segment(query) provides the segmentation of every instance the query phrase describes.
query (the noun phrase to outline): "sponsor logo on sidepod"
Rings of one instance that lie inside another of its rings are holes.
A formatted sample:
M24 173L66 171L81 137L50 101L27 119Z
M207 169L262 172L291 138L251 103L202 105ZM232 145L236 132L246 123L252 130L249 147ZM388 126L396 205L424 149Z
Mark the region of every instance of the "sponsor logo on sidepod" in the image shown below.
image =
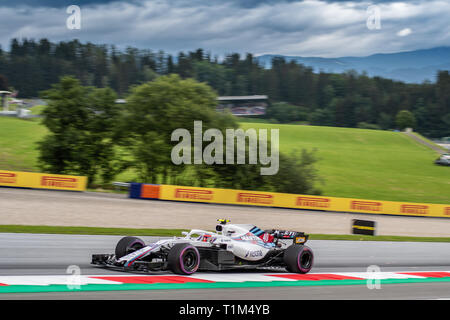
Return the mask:
M446 207L444 210L444 214L446 215L450 215L450 207Z
M256 250L258 251L248 251L245 256L246 258L249 257L261 257L263 254L261 250Z

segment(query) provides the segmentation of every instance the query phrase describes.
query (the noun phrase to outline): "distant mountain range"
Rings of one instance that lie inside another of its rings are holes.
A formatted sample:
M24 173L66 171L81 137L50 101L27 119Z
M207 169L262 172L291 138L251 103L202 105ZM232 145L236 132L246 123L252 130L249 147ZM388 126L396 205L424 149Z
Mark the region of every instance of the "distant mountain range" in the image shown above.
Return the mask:
M349 57L331 58L311 57L272 55L263 55L256 57L259 64L267 68L271 68L271 62L274 57L284 57L286 61L293 61L313 68L314 72L319 72L342 73L349 70L355 70L359 73L365 72L370 76L378 76L411 83L421 83L427 80L435 82L438 70L450 70L450 47L437 47L435 48L404 52L385 54L376 54L364 57Z

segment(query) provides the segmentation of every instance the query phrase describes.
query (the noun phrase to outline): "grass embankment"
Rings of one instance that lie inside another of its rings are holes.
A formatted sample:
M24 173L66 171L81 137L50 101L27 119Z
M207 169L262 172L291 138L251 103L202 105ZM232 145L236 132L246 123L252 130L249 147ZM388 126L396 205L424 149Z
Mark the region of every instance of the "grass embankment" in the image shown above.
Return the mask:
M317 149L319 174L325 179L325 184L321 187L324 195L330 196L367 199L450 204L450 171L448 167L435 165L434 160L438 157L437 153L399 132L345 128L272 124L250 123L241 123L242 128L280 129L280 151L289 152L294 149Z
M129 235L140 236L158 236L162 237L181 236L181 231L189 231L185 229L145 229L123 228L108 228L86 227L47 226L35 226L13 225L0 225L0 233L23 233L46 234L67 234L90 235L118 235L125 236ZM309 240L341 240L364 241L395 241L430 242L450 242L450 237L420 237L398 236L376 236L354 235L315 234L311 234Z
M438 154L399 132L345 128L239 122L243 128L280 129L280 148L282 152L289 152L294 149L317 149L318 162L317 167L325 182L321 187L324 195L328 196L383 200L450 204L450 168L433 164ZM0 117L0 169L9 170L38 171L37 160L38 156L37 143L48 131L39 121L30 121L4 117ZM116 177L115 181L133 181L137 175L129 170Z
M38 164L37 162L39 154L37 147L37 142L42 139L47 132L46 127L40 124L40 122L7 117L0 117L0 169L18 171L38 171Z

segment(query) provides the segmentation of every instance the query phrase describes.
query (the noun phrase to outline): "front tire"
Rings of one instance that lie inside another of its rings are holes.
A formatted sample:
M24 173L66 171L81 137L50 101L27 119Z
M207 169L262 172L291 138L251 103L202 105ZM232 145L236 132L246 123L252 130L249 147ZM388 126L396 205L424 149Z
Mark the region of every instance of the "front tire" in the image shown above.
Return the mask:
M178 243L173 246L169 252L167 260L168 262L168 267L173 273L180 274L190 275L197 271L200 264L200 256L199 252L197 248L187 243Z
M309 272L313 265L314 256L312 251L309 247L302 245L292 245L285 250L283 259L286 265L286 269L290 272L296 273L300 273L304 274Z
M144 247L145 245L144 241L142 239L135 237L129 236L123 238L118 242L116 246L115 253L116 259L118 259Z

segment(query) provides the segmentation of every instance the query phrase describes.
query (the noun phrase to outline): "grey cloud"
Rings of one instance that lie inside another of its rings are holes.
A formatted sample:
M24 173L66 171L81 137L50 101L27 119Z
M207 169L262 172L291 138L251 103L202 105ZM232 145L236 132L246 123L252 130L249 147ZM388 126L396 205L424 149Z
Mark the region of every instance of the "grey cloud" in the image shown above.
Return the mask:
M256 54L273 53L309 56L325 56L366 55L374 53L402 51L446 45L450 45L450 33L448 19L450 12L450 3L440 0L407 2L373 1L270 1L247 1L247 4L232 0L225 1L213 0L147 0L100 3L92 1L90 6L82 7L82 30L67 30L65 26L66 15L64 8L14 8L0 7L0 42L5 48L12 37L47 38L54 41L77 38L84 42L89 41L97 43L115 44L119 47L134 46L143 48L160 49L175 53L181 50L191 50L201 47L215 54L234 52L251 52ZM368 30L366 26L367 8L372 3L379 3L382 26L381 30ZM409 27L413 32L405 37L398 37L397 32Z

